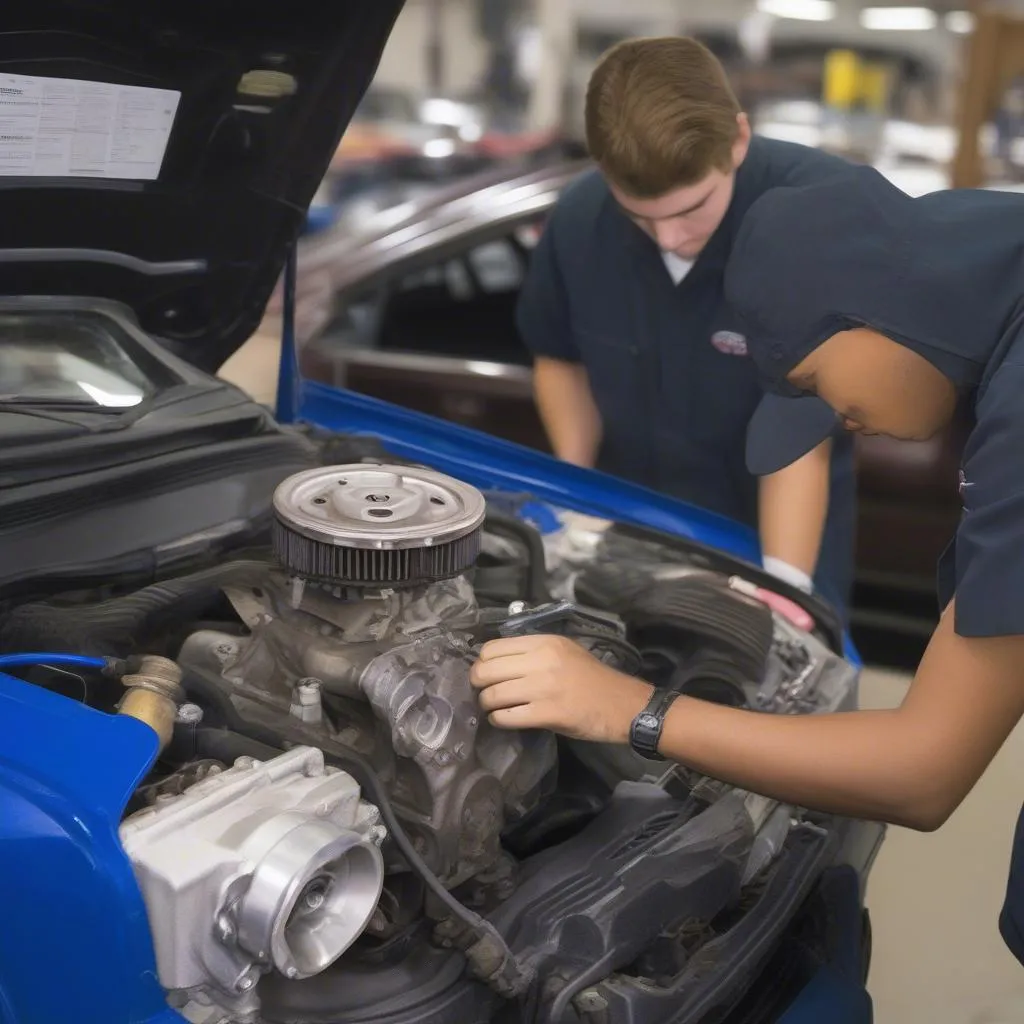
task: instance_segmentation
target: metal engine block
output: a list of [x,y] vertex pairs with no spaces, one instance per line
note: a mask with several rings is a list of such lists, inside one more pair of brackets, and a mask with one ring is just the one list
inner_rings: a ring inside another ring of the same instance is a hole
[[[482,523],[485,504],[476,491],[436,474],[407,467],[344,466],[304,473],[280,486],[276,508],[281,568],[270,571],[259,586],[225,590],[250,634],[244,638],[207,630],[188,638],[179,656],[180,664],[218,680],[242,714],[268,725],[288,714],[304,723],[309,743],[328,737],[367,758],[378,771],[419,852],[448,888],[493,868],[500,857],[499,836],[505,824],[529,812],[537,803],[557,758],[551,734],[501,732],[481,718],[470,678],[469,630],[479,621],[479,610],[462,561]],[[450,545],[444,557],[398,560],[392,564],[400,580],[388,586],[388,559],[329,556],[306,546],[296,555],[296,536],[318,546],[364,547],[419,544],[423,550]],[[295,564],[353,568],[374,573],[373,585],[296,574]],[[410,577],[411,565],[423,567],[427,578]]]

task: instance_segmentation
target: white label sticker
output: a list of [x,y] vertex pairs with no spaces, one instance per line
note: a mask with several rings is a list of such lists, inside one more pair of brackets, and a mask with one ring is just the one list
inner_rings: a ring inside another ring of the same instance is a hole
[[177,91],[117,85],[106,83],[0,73],[0,175],[35,177],[87,177],[111,179],[154,180],[158,178],[180,97]]

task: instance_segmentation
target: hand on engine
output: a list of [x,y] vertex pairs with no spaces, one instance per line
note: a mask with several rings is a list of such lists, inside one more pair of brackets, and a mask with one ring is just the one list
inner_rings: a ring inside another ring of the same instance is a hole
[[485,645],[471,673],[471,681],[480,691],[480,704],[494,726],[509,729],[548,729],[573,738],[598,742],[627,743],[632,719],[645,707],[653,690],[649,684],[609,668],[567,637],[538,635],[496,640]]

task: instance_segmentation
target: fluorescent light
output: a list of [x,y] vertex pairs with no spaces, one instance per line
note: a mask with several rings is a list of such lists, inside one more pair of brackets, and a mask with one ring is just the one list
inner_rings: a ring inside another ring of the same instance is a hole
[[972,12],[964,10],[951,11],[946,14],[944,20],[946,29],[951,32],[957,34],[968,34],[973,31],[974,25],[974,16]]
[[450,156],[456,152],[456,142],[452,139],[442,138],[428,140],[423,147],[423,152],[426,157],[431,158],[444,158]]
[[864,29],[887,31],[925,31],[937,26],[937,14],[927,7],[874,7],[862,9],[860,16],[860,23]]
[[423,101],[420,110],[421,120],[426,123],[455,127],[474,121],[474,111],[470,105],[443,98],[430,98]]
[[757,0],[757,10],[763,13],[786,19],[816,21],[829,21],[835,17],[835,3],[831,0]]

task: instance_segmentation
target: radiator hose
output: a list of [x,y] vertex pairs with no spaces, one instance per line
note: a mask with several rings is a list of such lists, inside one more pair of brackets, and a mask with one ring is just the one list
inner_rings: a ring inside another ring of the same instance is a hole
[[26,604],[11,610],[0,632],[0,649],[9,650],[28,647],[83,652],[92,655],[139,653],[139,646],[157,623],[172,616],[181,620],[191,610],[199,614],[219,598],[223,585],[261,579],[272,563],[258,560],[239,560],[185,576],[150,585],[140,590],[91,605],[59,605],[43,602]]
[[617,613],[629,626],[633,643],[642,649],[645,645],[642,639],[668,630],[685,634],[691,642],[706,653],[708,648],[727,654],[731,664],[730,681],[759,680],[765,673],[773,639],[773,619],[771,610],[762,603],[730,589],[725,581],[713,576],[695,574],[667,580],[653,580],[636,571],[621,571],[615,566],[591,566],[579,575],[575,589],[577,599]]

